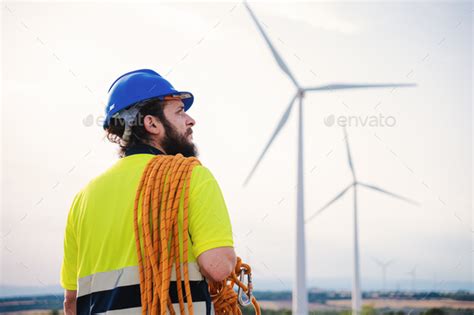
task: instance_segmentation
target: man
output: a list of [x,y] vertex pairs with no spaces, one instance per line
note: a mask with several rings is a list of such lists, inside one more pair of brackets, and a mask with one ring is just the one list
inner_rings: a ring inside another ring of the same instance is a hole
[[[176,91],[171,84],[153,70],[143,69],[124,74],[113,83],[109,90],[104,126],[109,140],[120,145],[119,160],[110,168],[94,179],[76,195],[69,212],[64,239],[64,256],[61,271],[61,284],[65,291],[64,311],[66,315],[77,314],[141,314],[140,283],[133,227],[133,214],[135,194],[145,166],[154,157],[161,154],[174,155],[180,153],[186,157],[197,156],[197,150],[193,143],[192,128],[196,123],[187,113],[194,100],[192,93]],[[193,168],[189,192],[189,238],[191,246],[188,257],[193,306],[195,314],[212,314],[213,310],[207,281],[222,281],[230,274],[236,263],[231,226],[225,202],[218,184],[212,174],[206,167],[200,165]],[[179,313],[175,279],[171,278],[170,295],[174,308]]]

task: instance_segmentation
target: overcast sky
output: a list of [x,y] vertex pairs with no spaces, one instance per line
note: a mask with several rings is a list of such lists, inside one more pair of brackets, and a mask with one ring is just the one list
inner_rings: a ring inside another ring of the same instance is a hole
[[[148,67],[167,77],[177,89],[193,91],[196,101],[188,113],[197,120],[193,136],[201,154],[199,159],[214,173],[223,191],[233,223],[237,253],[252,262],[256,278],[262,282],[279,280],[282,287],[290,283],[294,272],[295,225],[296,143],[296,109],[246,188],[241,187],[295,91],[290,80],[281,72],[242,3],[98,4],[21,4],[9,2],[2,9],[2,267],[1,284],[29,285],[58,284],[65,222],[72,199],[78,190],[116,161],[116,147],[102,140],[101,121],[108,87],[121,73]],[[409,284],[408,272],[417,266],[416,278],[443,290],[443,283],[472,281],[472,3],[412,2],[334,3],[300,3],[250,3],[260,21],[299,82],[307,86],[338,82],[370,83],[416,82],[417,88],[365,90],[308,94],[304,101],[305,214],[307,218],[351,182],[341,129],[336,123],[329,127],[331,119],[352,119],[348,130],[356,171],[359,179],[421,202],[421,207],[415,207],[376,192],[359,189],[359,221],[362,288],[380,283],[381,271],[372,258],[384,261],[395,259],[387,274],[390,287]],[[352,194],[348,195],[306,225],[307,273],[312,285],[323,287],[332,279],[350,280],[352,269]]]

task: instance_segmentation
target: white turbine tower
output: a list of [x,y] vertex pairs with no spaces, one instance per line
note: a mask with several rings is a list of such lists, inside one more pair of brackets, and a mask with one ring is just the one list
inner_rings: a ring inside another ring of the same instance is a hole
[[386,262],[381,261],[375,258],[372,258],[377,265],[382,268],[382,292],[385,292],[386,290],[386,280],[387,270],[388,266],[392,264],[394,261],[393,259]]
[[360,313],[362,296],[361,294],[360,277],[359,249],[358,240],[358,220],[357,191],[358,187],[362,187],[380,192],[395,198],[400,199],[411,204],[418,205],[418,203],[406,198],[383,189],[376,186],[364,183],[357,180],[351,154],[346,129],[344,128],[344,133],[349,167],[351,171],[353,181],[343,190],[325,205],[308,218],[305,223],[307,223],[322,212],[339,199],[344,196],[344,194],[352,188],[353,190],[353,234],[353,271],[352,294],[352,310],[354,315]]
[[302,87],[297,81],[283,60],[274,47],[254,14],[246,2],[243,2],[245,6],[269,48],[280,69],[285,73],[295,86],[296,90],[269,140],[249,174],[245,181],[244,186],[249,182],[273,141],[281,130],[285,125],[289,117],[295,101],[298,100],[298,134],[297,173],[297,201],[296,224],[296,275],[294,283],[292,302],[292,313],[296,315],[304,315],[308,314],[308,307],[306,281],[305,248],[304,213],[304,207],[303,146],[303,99],[306,92],[315,92],[339,90],[347,89],[400,87],[415,86],[415,84],[358,84],[336,83],[310,87]]

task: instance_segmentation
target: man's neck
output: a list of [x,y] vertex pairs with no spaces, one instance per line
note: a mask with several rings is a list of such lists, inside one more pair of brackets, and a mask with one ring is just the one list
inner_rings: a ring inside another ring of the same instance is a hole
[[161,155],[165,154],[164,152],[157,148],[148,144],[140,143],[126,149],[124,156],[129,156],[137,154],[146,154]]
[[148,143],[144,143],[151,146],[152,146],[157,149],[164,153],[165,155],[167,154],[163,148],[156,142],[158,141],[151,141]]

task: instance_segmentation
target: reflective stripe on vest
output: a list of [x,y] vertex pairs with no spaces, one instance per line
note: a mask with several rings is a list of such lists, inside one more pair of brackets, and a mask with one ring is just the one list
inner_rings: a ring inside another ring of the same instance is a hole
[[[142,309],[141,307],[137,307],[135,308],[123,309],[117,310],[113,310],[102,313],[95,313],[99,315],[105,314],[110,315],[142,315]],[[198,315],[203,314],[207,314],[206,304],[201,302],[195,303],[193,301],[193,304],[194,314]],[[173,308],[176,314],[180,314],[179,304],[173,304]],[[214,313],[213,305],[210,313],[214,315]],[[187,312],[187,303],[185,303],[185,308]],[[167,314],[170,314],[169,310]]]
[[[77,310],[77,314],[141,314],[140,285],[138,266],[131,266],[120,269],[106,272],[98,273],[78,279]],[[212,305],[207,283],[200,272],[196,262],[188,263],[189,269],[189,276],[193,306],[195,314],[212,314]],[[175,310],[179,313],[179,303],[176,280],[176,274],[174,265],[173,265],[169,292],[171,301]],[[184,288],[184,282],[182,282],[183,294],[183,299],[186,303]],[[181,263],[181,273],[182,279],[184,279],[183,268]]]

